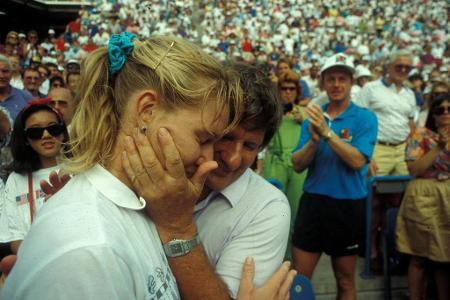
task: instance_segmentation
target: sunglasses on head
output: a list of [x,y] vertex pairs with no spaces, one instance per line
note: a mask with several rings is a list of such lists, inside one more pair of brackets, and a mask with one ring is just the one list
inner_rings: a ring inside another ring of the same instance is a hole
[[51,135],[54,137],[58,136],[64,132],[64,126],[61,124],[55,124],[45,127],[31,127],[24,130],[25,134],[26,137],[33,140],[37,140],[42,138],[44,131],[46,131]]
[[450,106],[438,106],[433,109],[433,114],[438,116],[443,115],[446,110],[449,115],[450,113]]
[[412,67],[413,66],[401,64],[397,64],[395,65],[394,66],[394,67],[397,72],[401,72],[402,71],[407,72],[411,71]]

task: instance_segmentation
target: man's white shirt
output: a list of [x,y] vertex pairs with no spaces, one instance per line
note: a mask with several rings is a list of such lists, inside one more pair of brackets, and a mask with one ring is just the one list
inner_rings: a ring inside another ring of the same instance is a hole
[[207,198],[196,205],[194,214],[200,238],[209,260],[215,271],[227,285],[232,297],[236,298],[242,271],[243,262],[247,256],[253,256],[256,266],[254,282],[256,286],[260,286],[277,270],[284,258],[288,239],[290,220],[290,208],[286,197],[283,193],[254,172],[249,169],[243,174],[237,180],[220,192],[212,192]]
[[410,129],[408,124],[415,116],[417,110],[415,96],[412,90],[403,86],[398,93],[394,84],[389,85],[382,79],[377,80],[367,83],[353,100],[356,104],[367,108],[375,113],[378,119],[378,140],[393,143],[397,143],[405,141],[410,133]]

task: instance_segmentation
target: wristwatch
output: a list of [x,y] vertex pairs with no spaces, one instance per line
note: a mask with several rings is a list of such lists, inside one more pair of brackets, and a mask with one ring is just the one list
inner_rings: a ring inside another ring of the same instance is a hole
[[333,131],[330,129],[323,137],[326,142],[335,135]]
[[198,245],[200,244],[200,239],[197,233],[193,239],[187,240],[175,239],[165,244],[163,244],[163,248],[165,253],[167,257],[176,257],[183,256],[187,254]]

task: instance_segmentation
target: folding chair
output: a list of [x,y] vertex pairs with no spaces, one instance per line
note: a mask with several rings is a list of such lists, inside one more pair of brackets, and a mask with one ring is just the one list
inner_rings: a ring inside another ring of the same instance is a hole
[[294,280],[290,289],[290,300],[315,300],[315,297],[312,285],[309,279],[301,274],[297,274],[294,278]]
[[370,269],[371,251],[371,233],[372,211],[372,204],[373,194],[382,194],[399,193],[403,193],[408,183],[412,178],[409,176],[374,176],[368,180],[367,185],[368,195],[366,203],[366,233],[365,254],[364,269],[360,276],[365,279],[370,279],[374,277]]

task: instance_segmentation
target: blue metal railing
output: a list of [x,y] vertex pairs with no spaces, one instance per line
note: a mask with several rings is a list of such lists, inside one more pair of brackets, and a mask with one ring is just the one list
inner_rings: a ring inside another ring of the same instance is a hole
[[374,186],[376,195],[377,194],[396,193],[400,193],[404,191],[408,182],[413,178],[410,176],[375,176],[370,178],[367,183],[368,195],[366,203],[366,237],[365,254],[364,269],[362,273],[361,272],[361,277],[365,279],[369,279],[374,277],[370,269],[371,253],[371,244],[372,240],[371,235],[372,211],[372,204],[374,193]]

